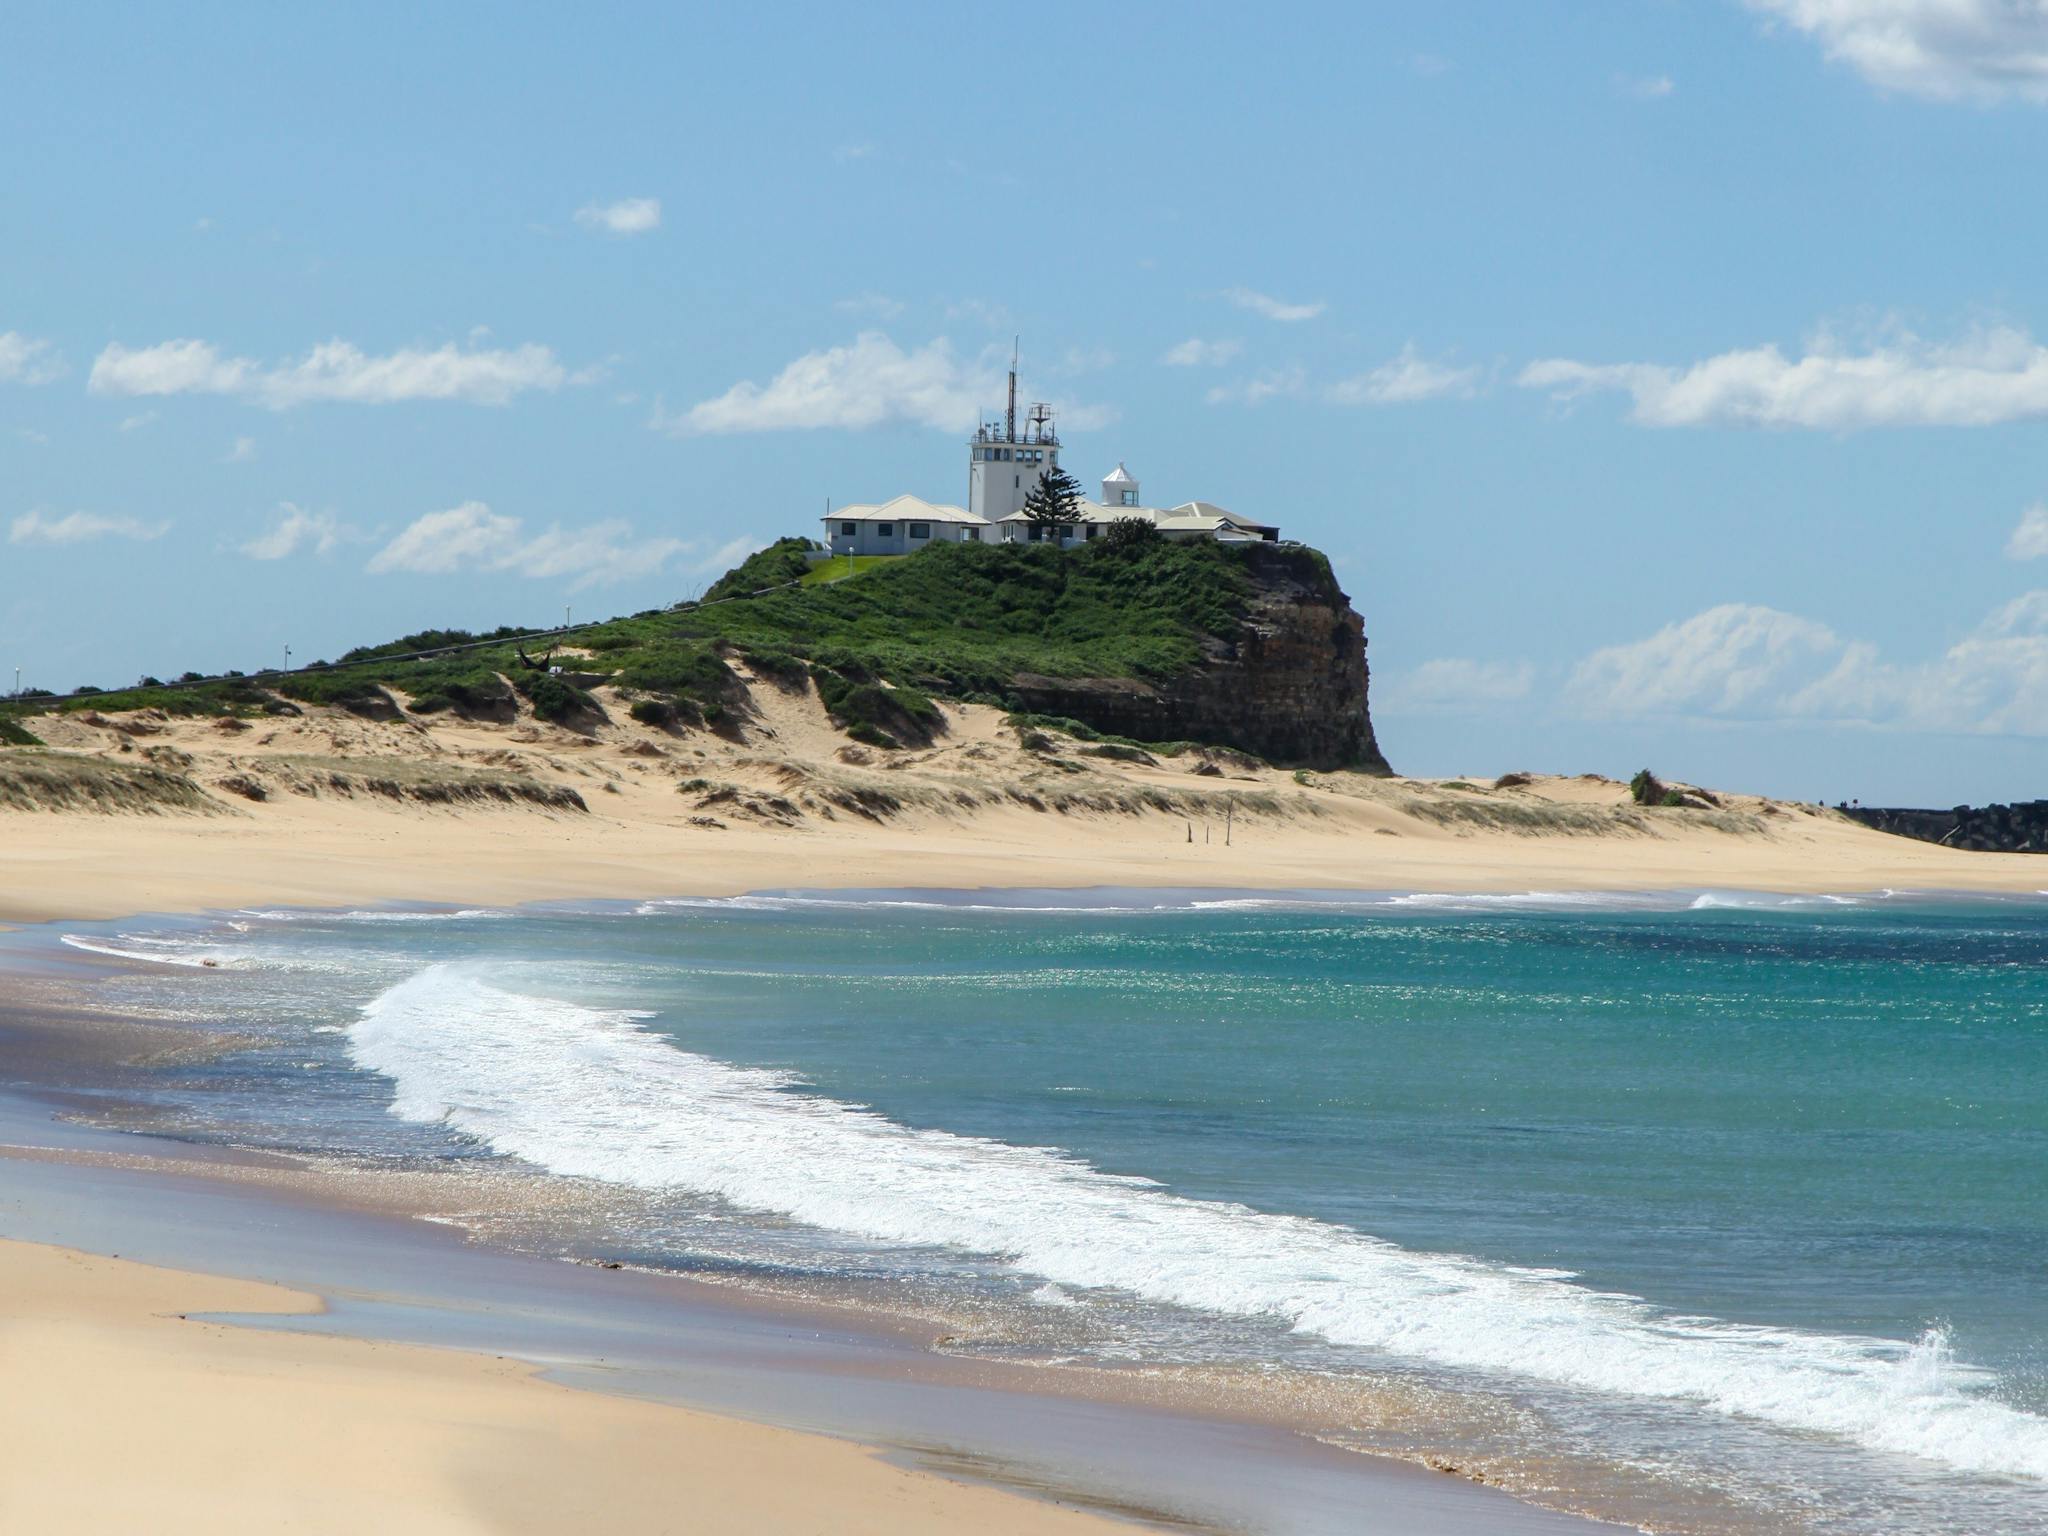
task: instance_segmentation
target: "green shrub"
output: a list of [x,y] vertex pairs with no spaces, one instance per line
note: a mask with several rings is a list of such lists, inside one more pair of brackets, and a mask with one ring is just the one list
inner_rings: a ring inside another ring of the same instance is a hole
[[566,724],[594,715],[602,716],[602,711],[595,698],[583,690],[550,673],[529,673],[520,675],[515,686],[528,700],[537,718],[553,723]]
[[38,746],[43,745],[40,739],[23,727],[13,719],[0,716],[0,745],[15,746]]
[[786,537],[752,555],[724,575],[706,591],[704,602],[742,596],[800,581],[812,566],[806,553],[821,546],[808,538]]

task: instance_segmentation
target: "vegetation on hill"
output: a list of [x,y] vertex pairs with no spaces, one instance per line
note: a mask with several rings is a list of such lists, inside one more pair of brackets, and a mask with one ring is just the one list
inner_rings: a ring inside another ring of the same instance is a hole
[[[928,740],[938,721],[932,693],[1007,703],[1018,676],[1165,678],[1196,664],[1205,638],[1234,635],[1253,589],[1246,552],[1212,542],[1141,539],[1062,550],[1054,546],[941,543],[834,585],[802,585],[810,542],[792,537],[760,551],[715,583],[701,604],[639,614],[584,628],[568,639],[576,658],[553,658],[574,680],[548,673],[549,640],[521,645],[528,632],[431,630],[357,650],[289,677],[228,677],[168,687],[156,683],[69,700],[25,698],[0,707],[10,741],[21,717],[57,710],[159,708],[182,715],[294,714],[301,704],[334,705],[372,716],[448,711],[484,718],[511,718],[516,690],[540,717],[572,725],[603,716],[589,689],[598,679],[616,686],[637,718],[663,723],[718,723],[743,693],[732,659],[779,687],[815,680],[828,709],[853,735],[882,745]],[[1277,552],[1300,563],[1304,581],[1328,580],[1328,565],[1312,550]]]

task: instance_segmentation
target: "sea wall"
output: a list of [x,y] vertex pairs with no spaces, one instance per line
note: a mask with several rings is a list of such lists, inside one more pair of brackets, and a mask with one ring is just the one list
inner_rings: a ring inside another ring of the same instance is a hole
[[1978,807],[1962,806],[1947,810],[1857,807],[1843,807],[1845,814],[1879,830],[1964,850],[2048,853],[2048,800]]
[[1171,679],[1015,677],[1013,690],[1028,711],[1075,718],[1101,731],[1144,741],[1188,740],[1245,750],[1276,764],[1389,773],[1369,717],[1365,626],[1319,553],[1301,547],[1260,545],[1245,551],[1253,586],[1249,608],[1237,634],[1206,639],[1198,666]]

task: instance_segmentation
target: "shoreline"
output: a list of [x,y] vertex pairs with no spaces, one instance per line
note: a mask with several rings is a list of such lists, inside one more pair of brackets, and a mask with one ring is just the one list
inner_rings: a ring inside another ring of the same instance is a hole
[[[1733,832],[1670,812],[1638,832],[1536,835],[1431,823],[1395,802],[1419,789],[1405,781],[1330,789],[1266,777],[1284,809],[1202,829],[1178,814],[1058,814],[1006,806],[953,816],[772,826],[735,818],[713,831],[692,824],[663,767],[636,783],[637,758],[579,816],[510,809],[435,810],[297,797],[217,816],[2,814],[0,922],[34,926],[0,941],[0,967],[57,948],[55,926],[175,915],[216,923],[245,908],[318,910],[728,898],[761,891],[1200,891],[1237,896],[1608,895],[1709,892],[1812,896],[1905,889],[1943,899],[2041,894],[2048,886],[2048,859],[1955,852],[1875,832],[1826,813],[1755,802],[1755,830]],[[708,1352],[626,1368],[603,1351],[645,1348],[557,1315],[558,1330],[525,1335],[532,1359],[599,1359],[575,1383],[843,1435],[930,1470],[1058,1499],[1089,1490],[1100,1508],[1128,1518],[1160,1515],[1159,1494],[1192,1475],[1176,1438],[1214,1436],[1198,1504],[1240,1526],[1282,1498],[1301,1523],[1258,1528],[1306,1534],[1355,1528],[1360,1506],[1387,1517],[1386,1532],[1586,1532],[1611,1528],[1393,1457],[1317,1445],[1306,1432],[1089,1395],[1043,1374],[1033,1383],[909,1343],[834,1347],[831,1370],[796,1369],[767,1335],[745,1329],[751,1358]],[[472,1278],[501,1305],[587,1305],[590,1294],[501,1255],[476,1269],[443,1230],[437,1259],[381,1276],[353,1273],[334,1250],[343,1228],[392,1243],[388,1227],[360,1227],[317,1194],[198,1177],[196,1150],[163,1142],[172,1162],[148,1172],[101,1168],[34,1176],[113,1213],[99,1249],[131,1254],[148,1201],[108,1192],[127,1178],[170,1195],[178,1210],[215,1212],[218,1253],[246,1265],[253,1238],[220,1210],[310,1211],[281,1278],[334,1303],[342,1291],[372,1299],[335,1306],[332,1325],[361,1335],[509,1352],[490,1303],[446,1291],[448,1275]],[[1605,815],[1625,788],[1610,781],[1556,780],[1504,800]],[[680,1315],[739,1316],[733,1295],[680,1302],[677,1286],[605,1272],[611,1291],[643,1284]],[[848,1328],[783,1297],[748,1302],[783,1330]],[[66,952],[35,991],[60,1002],[82,956]],[[829,1422],[806,1421],[797,1409],[805,1390],[837,1405]],[[708,1369],[724,1397],[692,1396],[675,1383]],[[586,748],[563,749],[561,773],[595,765]],[[174,1267],[206,1272],[208,1254],[188,1251]],[[963,1423],[978,1437],[967,1455],[951,1452]],[[109,1036],[149,1027],[102,1019]]]
[[[784,1479],[816,1490],[817,1503],[785,1516],[851,1530],[985,1530],[1029,1536],[1080,1536],[1134,1522],[1159,1528],[1404,1534],[1560,1536],[1616,1529],[1398,1458],[1333,1448],[1285,1421],[1225,1412],[1184,1397],[1146,1401],[1104,1375],[934,1353],[929,1325],[882,1310],[728,1288],[679,1273],[542,1258],[475,1238],[396,1202],[317,1185],[302,1157],[198,1144],[82,1123],[63,1112],[63,1095],[0,1090],[0,1157],[13,1197],[0,1216],[0,1278],[23,1243],[148,1264],[152,1285],[280,1288],[313,1302],[280,1314],[267,1305],[182,1302],[175,1311],[209,1313],[206,1346],[186,1352],[178,1387],[205,1396],[249,1368],[235,1342],[255,1333],[272,1365],[308,1380],[331,1380],[330,1343],[377,1351],[401,1397],[417,1365],[434,1377],[475,1367],[491,1379],[481,1410],[527,1428],[538,1407],[506,1396],[525,1387],[568,1392],[541,1420],[552,1423],[564,1400],[591,1399],[669,1418],[628,1427],[668,1443],[707,1430],[692,1446],[743,1448],[790,1464]],[[55,1309],[28,1325],[31,1339],[106,1322]],[[132,1353],[105,1368],[155,1370],[150,1355]],[[1255,1523],[1264,1500],[1293,1502],[1276,1520]],[[871,1527],[846,1516],[865,1500],[879,1517]],[[17,1492],[0,1476],[0,1508],[18,1508]],[[1201,1472],[1182,1464],[1191,1446],[1205,1444]],[[555,1529],[511,1520],[467,1529]],[[782,1528],[742,1518],[714,1529]],[[205,1529],[269,1529],[214,1519]],[[456,1528],[398,1523],[400,1531]],[[572,1485],[590,1470],[561,1469]]]

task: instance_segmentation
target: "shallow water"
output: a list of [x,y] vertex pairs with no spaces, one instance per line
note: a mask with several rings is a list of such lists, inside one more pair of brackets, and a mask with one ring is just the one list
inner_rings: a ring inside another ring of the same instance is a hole
[[253,1035],[253,1048],[158,1074],[149,1096],[181,1134],[401,1160],[517,1161],[614,1191],[576,1206],[475,1219],[504,1241],[669,1266],[767,1288],[911,1310],[943,1320],[961,1351],[1149,1366],[1288,1415],[1333,1442],[1454,1460],[1547,1501],[1681,1530],[2048,1531],[2048,901],[1736,896],[1257,898],[1218,893],[851,894],[466,913],[237,914],[231,925],[75,928],[78,945],[159,962],[105,983],[127,1010]]

